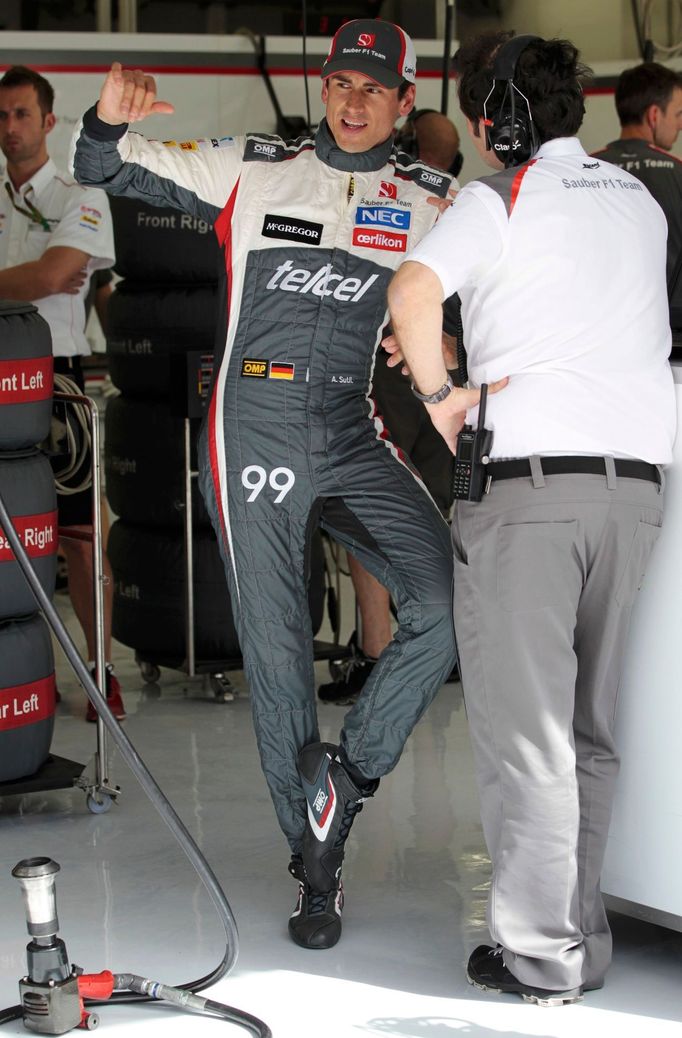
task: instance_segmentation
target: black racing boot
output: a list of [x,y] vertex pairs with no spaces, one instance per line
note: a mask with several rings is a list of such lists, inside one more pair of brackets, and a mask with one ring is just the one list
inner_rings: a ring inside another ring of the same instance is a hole
[[343,906],[343,889],[340,881],[334,889],[321,893],[315,891],[307,881],[301,857],[294,854],[289,865],[289,873],[300,882],[297,904],[289,920],[288,928],[291,937],[299,946],[313,950],[323,950],[333,947],[338,941],[341,935],[341,913]]
[[327,743],[314,743],[303,748],[298,755],[298,766],[307,803],[308,817],[303,839],[303,863],[307,880],[316,891],[332,891],[339,885],[345,844],[355,816],[362,808],[365,799],[373,795],[378,785],[378,780],[367,780],[362,784],[353,779],[339,759],[337,746]]

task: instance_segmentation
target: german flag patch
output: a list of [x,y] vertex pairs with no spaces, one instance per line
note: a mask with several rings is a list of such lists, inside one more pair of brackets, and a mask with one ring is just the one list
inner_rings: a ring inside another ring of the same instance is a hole
[[291,381],[294,380],[295,366],[294,364],[286,363],[282,363],[271,361],[269,369],[269,379],[276,379],[287,380]]

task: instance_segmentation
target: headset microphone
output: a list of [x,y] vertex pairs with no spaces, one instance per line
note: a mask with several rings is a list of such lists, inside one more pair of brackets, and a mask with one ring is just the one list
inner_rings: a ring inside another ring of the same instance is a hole
[[[484,103],[484,120],[487,150],[493,150],[497,158],[507,168],[525,163],[535,154],[540,146],[528,99],[513,82],[519,57],[528,46],[535,41],[544,42],[540,37],[532,35],[521,35],[512,38],[503,45],[496,54],[493,66],[493,83]],[[491,99],[502,85],[504,90],[499,106],[496,111],[492,111]]]

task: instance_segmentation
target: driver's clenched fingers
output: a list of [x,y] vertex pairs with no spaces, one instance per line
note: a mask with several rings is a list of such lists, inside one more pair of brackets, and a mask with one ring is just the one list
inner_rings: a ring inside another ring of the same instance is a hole
[[140,120],[150,114],[153,105],[156,99],[156,85],[154,77],[145,74],[145,94],[144,99],[140,113]]
[[124,86],[121,101],[121,110],[128,113],[131,119],[137,116],[142,102],[144,91],[144,74],[139,70],[124,70],[123,75]]
[[133,74],[134,76],[134,88],[130,108],[130,116],[131,120],[138,119],[143,108],[147,91],[147,80],[151,78],[146,76],[141,70],[135,70]]

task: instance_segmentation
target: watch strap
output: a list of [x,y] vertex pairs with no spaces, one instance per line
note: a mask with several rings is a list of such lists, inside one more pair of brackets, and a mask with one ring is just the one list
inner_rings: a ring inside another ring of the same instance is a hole
[[433,404],[439,403],[447,397],[455,387],[450,374],[448,374],[445,383],[436,392],[429,394],[423,394],[417,390],[414,382],[410,382],[412,391],[417,398],[424,403]]

